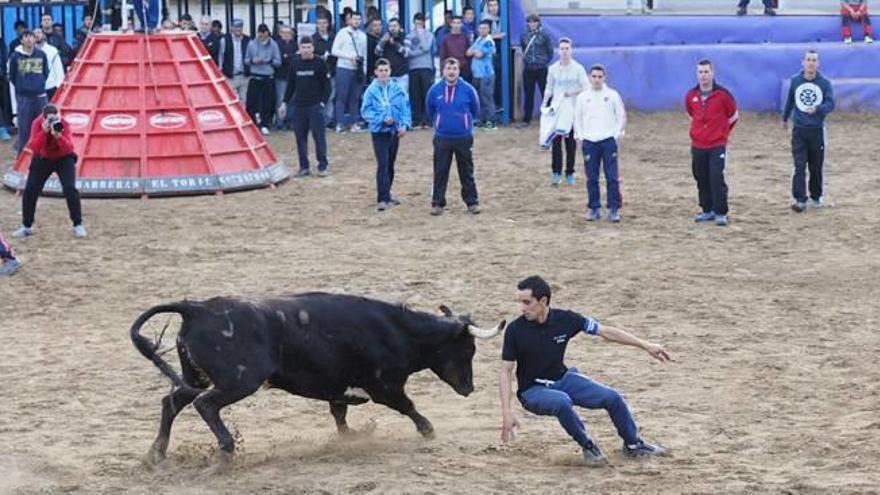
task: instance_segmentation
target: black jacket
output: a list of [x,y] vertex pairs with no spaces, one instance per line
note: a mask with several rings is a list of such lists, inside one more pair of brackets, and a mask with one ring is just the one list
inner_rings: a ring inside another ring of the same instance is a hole
[[298,45],[295,38],[288,42],[279,38],[276,40],[281,58],[281,65],[275,68],[275,76],[276,80],[285,80],[287,79],[291,69],[291,65],[298,50]]
[[408,51],[405,45],[405,37],[402,32],[398,36],[393,38],[393,44],[391,41],[385,42],[380,41],[377,45],[375,52],[377,58],[385,58],[391,63],[391,77],[399,77],[408,74],[408,64],[407,57]]
[[219,65],[220,38],[217,34],[213,32],[209,32],[208,36],[202,37],[201,33],[198,33],[199,38],[202,42],[212,59]]
[[[231,33],[228,33],[221,39],[225,41],[222,53],[222,61],[221,69],[224,75],[229,78],[234,77],[234,49],[233,44],[234,42]],[[247,35],[242,35],[241,46],[242,59],[244,75],[250,75],[250,67],[244,61],[250,39]]]

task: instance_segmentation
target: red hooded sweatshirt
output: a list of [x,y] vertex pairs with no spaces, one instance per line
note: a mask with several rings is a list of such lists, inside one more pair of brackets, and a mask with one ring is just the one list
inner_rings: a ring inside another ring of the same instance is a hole
[[29,146],[34,155],[47,160],[57,160],[74,153],[74,147],[70,127],[67,121],[62,118],[63,126],[62,136],[56,138],[42,128],[44,118],[41,114],[32,124]]

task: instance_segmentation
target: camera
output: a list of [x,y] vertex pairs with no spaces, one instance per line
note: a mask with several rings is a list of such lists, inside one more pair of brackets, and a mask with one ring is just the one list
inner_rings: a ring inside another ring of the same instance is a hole
[[46,119],[50,126],[53,132],[58,133],[63,132],[64,127],[63,122],[60,117],[56,114],[50,114]]

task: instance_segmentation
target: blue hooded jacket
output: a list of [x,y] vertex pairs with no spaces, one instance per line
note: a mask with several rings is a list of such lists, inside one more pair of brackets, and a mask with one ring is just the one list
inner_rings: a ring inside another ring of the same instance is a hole
[[[365,91],[360,112],[363,118],[368,122],[371,133],[395,133],[402,129],[410,129],[412,125],[410,105],[408,96],[396,82],[389,80],[387,85],[383,85],[375,78]],[[395,122],[390,126],[383,121],[390,116]]]
[[[815,78],[811,81],[806,79],[803,70],[791,78],[791,83],[782,119],[786,123],[793,112],[793,127],[819,128],[823,127],[826,115],[832,112],[835,106],[832,86],[830,81],[817,72]],[[812,114],[805,113],[801,108],[815,107],[816,111]]]
[[435,135],[440,138],[451,139],[463,138],[472,136],[474,115],[479,115],[480,108],[478,94],[472,85],[459,78],[455,85],[449,85],[446,80],[442,79],[431,87],[426,98],[426,106],[428,115],[434,125]]

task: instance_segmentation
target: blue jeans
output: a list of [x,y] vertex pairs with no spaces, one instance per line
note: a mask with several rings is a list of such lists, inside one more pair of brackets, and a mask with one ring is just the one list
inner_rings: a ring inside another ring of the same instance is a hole
[[598,142],[584,141],[582,147],[585,159],[585,170],[587,178],[588,202],[588,209],[597,209],[601,207],[601,195],[599,185],[600,161],[605,175],[607,187],[607,208],[614,210],[620,209],[621,203],[621,198],[619,184],[617,156],[618,151],[617,142],[613,137]]
[[362,84],[356,80],[356,71],[337,67],[335,81],[336,94],[335,95],[335,116],[337,125],[343,125],[355,123],[360,120],[359,109],[359,102]]
[[14,251],[0,232],[0,262],[4,261],[8,259],[15,259]]
[[372,134],[372,141],[377,163],[376,181],[377,187],[377,202],[390,202],[392,198],[391,191],[394,178],[394,169],[399,143],[399,139],[397,133],[385,132]]
[[617,430],[619,436],[629,445],[635,444],[639,439],[637,427],[627,404],[620,393],[579,373],[576,368],[570,368],[561,379],[546,385],[532,386],[521,393],[520,400],[525,409],[535,414],[556,416],[562,427],[582,448],[587,447],[592,441],[584,425],[573,406],[578,406],[590,409],[605,409],[609,414]]
[[133,9],[140,23],[140,26],[145,29],[156,29],[159,25],[159,18],[160,4],[159,0],[147,0],[146,11],[146,22],[145,24],[144,11],[144,0],[134,0],[134,4]]
[[293,107],[293,123],[300,170],[309,170],[308,145],[308,135],[310,131],[315,144],[319,170],[326,170],[328,167],[326,133],[324,117],[324,108],[319,104],[305,107]]
[[485,123],[495,120],[495,113],[496,113],[494,96],[495,82],[495,75],[479,78],[475,78],[474,82],[479,94],[480,102],[480,120]]

